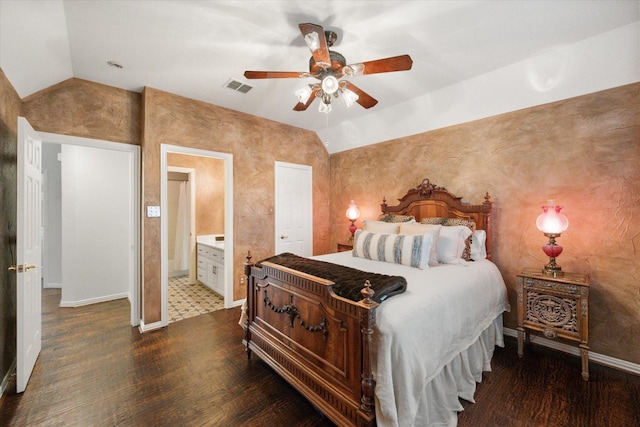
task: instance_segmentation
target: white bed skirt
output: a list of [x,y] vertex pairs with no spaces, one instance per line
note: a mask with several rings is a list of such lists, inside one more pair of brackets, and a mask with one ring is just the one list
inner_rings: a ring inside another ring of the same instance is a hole
[[412,427],[421,427],[452,426],[457,425],[457,413],[464,410],[459,400],[460,398],[473,403],[476,384],[481,382],[483,371],[491,371],[491,361],[495,346],[504,347],[502,313],[481,334],[479,338],[466,350],[460,353],[450,362],[427,384],[420,397],[418,410]]

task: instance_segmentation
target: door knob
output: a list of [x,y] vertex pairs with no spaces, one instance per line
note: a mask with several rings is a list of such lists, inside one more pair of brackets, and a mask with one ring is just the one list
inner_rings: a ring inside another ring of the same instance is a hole
[[26,264],[23,265],[15,265],[8,267],[8,271],[12,271],[23,272],[28,270],[37,268],[38,267],[36,265]]
[[282,239],[285,239],[289,237],[286,235],[280,235],[281,240]]

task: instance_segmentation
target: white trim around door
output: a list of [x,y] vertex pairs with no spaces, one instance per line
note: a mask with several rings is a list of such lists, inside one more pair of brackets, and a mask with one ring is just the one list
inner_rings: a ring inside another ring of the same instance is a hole
[[233,154],[224,153],[167,144],[161,144],[160,164],[161,202],[160,214],[161,224],[161,318],[160,327],[168,326],[168,244],[167,197],[167,173],[168,169],[167,160],[168,153],[174,153],[222,159],[225,165],[225,194],[224,198],[225,234],[225,255],[224,274],[225,278],[224,291],[224,308],[230,308],[238,304],[233,299]]

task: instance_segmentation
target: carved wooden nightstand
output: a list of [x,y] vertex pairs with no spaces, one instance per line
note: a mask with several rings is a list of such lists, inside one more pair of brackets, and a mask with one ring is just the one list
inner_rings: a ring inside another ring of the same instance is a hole
[[525,336],[528,343],[530,330],[542,332],[545,337],[550,339],[561,338],[578,342],[582,361],[582,377],[586,382],[589,378],[588,361],[588,317],[589,275],[569,273],[557,277],[544,275],[541,269],[526,269],[517,276],[518,293],[517,297],[518,315],[518,356],[523,357],[523,343]]
[[351,242],[349,243],[338,243],[337,246],[337,251],[340,252],[347,251],[351,251],[353,248],[353,243]]

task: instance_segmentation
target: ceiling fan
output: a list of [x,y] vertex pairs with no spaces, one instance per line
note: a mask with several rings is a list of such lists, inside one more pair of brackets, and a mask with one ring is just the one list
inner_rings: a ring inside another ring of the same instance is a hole
[[308,47],[311,51],[312,56],[309,61],[309,72],[265,71],[245,71],[244,76],[248,79],[288,78],[303,78],[312,77],[318,79],[319,83],[310,84],[295,92],[299,102],[293,109],[297,111],[305,111],[316,97],[320,99],[319,111],[327,113],[331,112],[331,100],[341,94],[348,107],[356,102],[365,108],[370,108],[376,105],[378,101],[347,80],[340,80],[344,77],[353,77],[361,75],[410,70],[413,62],[409,55],[404,55],[371,61],[347,65],[344,56],[337,52],[329,50],[337,39],[337,33],[330,31],[324,31],[322,26],[310,23],[299,24],[300,30]]

